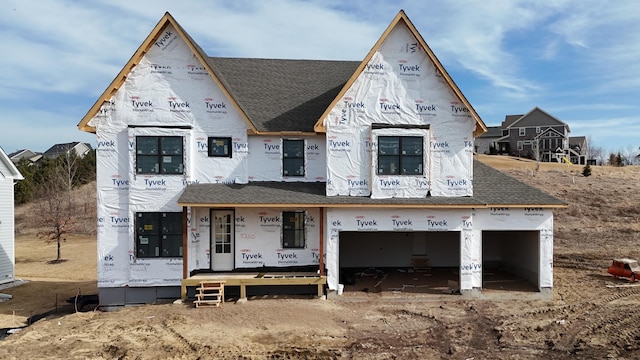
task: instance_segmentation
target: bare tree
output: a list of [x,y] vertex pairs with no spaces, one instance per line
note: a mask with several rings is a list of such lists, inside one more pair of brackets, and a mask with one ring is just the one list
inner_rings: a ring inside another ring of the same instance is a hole
[[606,152],[601,146],[597,146],[592,140],[592,136],[587,136],[587,159],[595,159],[597,164],[601,165],[605,165],[608,159],[607,158]]
[[37,224],[39,229],[37,235],[45,239],[48,243],[53,242],[57,242],[57,255],[55,260],[50,261],[50,263],[58,263],[64,261],[61,256],[61,241],[66,240],[64,235],[74,230],[75,222],[71,215],[71,206],[70,189],[67,188],[67,180],[68,173],[61,167],[54,167],[51,171],[50,175],[46,181],[41,185],[38,203],[36,207]]
[[68,215],[72,217],[72,190],[77,176],[78,164],[77,166],[78,158],[75,152],[68,149],[65,154],[60,156],[59,159],[60,165],[56,168],[61,167],[58,172],[58,177],[59,176],[62,184],[63,181],[68,198],[68,206],[67,210],[69,211]]
[[597,164],[600,165],[605,165],[607,160],[606,156],[606,152],[602,147],[598,146],[590,146],[590,154],[587,159],[595,159]]

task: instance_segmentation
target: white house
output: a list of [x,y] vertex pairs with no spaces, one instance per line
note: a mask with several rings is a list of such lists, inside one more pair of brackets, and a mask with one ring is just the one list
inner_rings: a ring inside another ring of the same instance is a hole
[[[245,285],[306,284],[335,292],[343,282],[340,274],[368,267],[401,268],[427,261],[429,267],[447,269],[465,296],[482,293],[484,267],[495,264],[534,285],[543,296],[552,294],[553,209],[566,206],[563,202],[473,161],[474,137],[487,128],[403,11],[399,12],[362,62],[209,57],[167,12],[78,125],[80,130],[97,134],[98,248],[98,283],[102,305],[149,302],[186,295],[196,276],[228,274],[227,285],[240,285],[242,297]],[[264,273],[290,273],[279,282]],[[256,274],[249,280],[234,280],[237,273]]]
[[19,180],[23,180],[23,177],[6,153],[0,147],[0,284],[14,281],[15,271],[15,233],[14,198],[14,183]]

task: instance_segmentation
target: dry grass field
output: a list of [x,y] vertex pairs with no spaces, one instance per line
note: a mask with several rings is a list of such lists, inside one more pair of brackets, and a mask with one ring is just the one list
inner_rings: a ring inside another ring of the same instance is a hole
[[[640,167],[592,167],[592,177],[582,177],[582,166],[562,164],[540,164],[539,171],[534,161],[498,156],[480,155],[478,159],[524,182],[537,187],[567,202],[570,207],[555,211],[554,248],[554,284],[553,301],[526,298],[505,300],[463,299],[453,295],[373,293],[327,300],[274,297],[251,299],[245,304],[224,303],[220,308],[195,309],[192,304],[161,304],[130,307],[115,311],[74,313],[72,308],[61,309],[1,341],[0,358],[103,359],[516,359],[542,358],[547,359],[640,359],[640,284],[614,279],[605,272],[612,257],[640,258],[638,246],[640,230]],[[0,327],[22,324],[30,315],[50,311],[78,293],[95,293],[96,252],[95,235],[69,236],[62,246],[63,263],[52,265],[46,262],[55,258],[55,246],[35,237],[33,230],[22,224],[29,209],[18,209],[19,234],[16,240],[17,276],[31,281],[1,292],[14,295],[14,299],[0,303]]]

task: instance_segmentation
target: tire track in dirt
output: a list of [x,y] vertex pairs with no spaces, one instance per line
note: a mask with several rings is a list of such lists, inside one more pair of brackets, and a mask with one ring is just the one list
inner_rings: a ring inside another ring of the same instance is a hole
[[[567,305],[542,308],[512,316],[497,327],[501,335],[500,342],[503,347],[510,348],[522,348],[524,341],[527,347],[548,354],[557,354],[585,355],[591,353],[602,354],[604,350],[612,356],[619,356],[622,351],[636,350],[640,349],[640,324],[636,323],[640,315],[640,302],[636,302],[640,292],[640,288],[633,288],[620,291],[613,294],[596,294],[586,301]],[[622,300],[631,300],[629,304],[617,311],[618,303]]]
[[640,332],[640,325],[636,322],[640,315],[640,304],[632,304],[619,311],[614,310],[619,307],[614,302],[640,294],[640,288],[634,288],[619,292],[589,303],[582,307],[574,307],[579,310],[574,316],[570,316],[567,321],[572,324],[570,331],[566,332],[562,338],[555,347],[569,352],[573,354],[582,351],[589,346],[585,339],[590,340],[597,346],[606,346],[597,339],[608,339],[623,348],[638,347],[637,339]]
[[[385,326],[360,332],[353,330],[347,335],[354,340],[346,349],[348,355],[359,359],[420,358],[441,358],[446,355],[455,358],[467,358],[484,354],[490,355],[500,350],[499,345],[499,334],[495,327],[499,322],[492,316],[487,315],[488,307],[494,306],[486,302],[472,302],[460,305],[443,305],[425,312],[417,308],[410,308],[390,310],[381,310],[382,315],[379,321]],[[473,353],[469,352],[470,348],[474,349]]]
[[144,356],[145,351],[151,350],[180,355],[185,355],[197,353],[204,348],[199,344],[193,344],[174,330],[172,324],[167,319],[160,322],[140,324],[128,330],[126,337],[118,336],[110,343],[104,345],[102,349],[105,354],[119,357],[124,354],[131,357]]

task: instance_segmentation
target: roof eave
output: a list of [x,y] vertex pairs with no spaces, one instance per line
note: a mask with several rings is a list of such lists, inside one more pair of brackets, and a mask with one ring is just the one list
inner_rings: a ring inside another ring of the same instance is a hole
[[316,207],[331,208],[379,208],[428,209],[485,209],[499,207],[505,207],[522,209],[523,208],[533,208],[554,209],[567,208],[569,204],[506,204],[502,203],[486,204],[401,204],[397,203],[379,204],[374,204],[352,203],[348,204],[340,203],[204,203],[178,202],[177,206],[188,207],[229,208],[290,208]]

